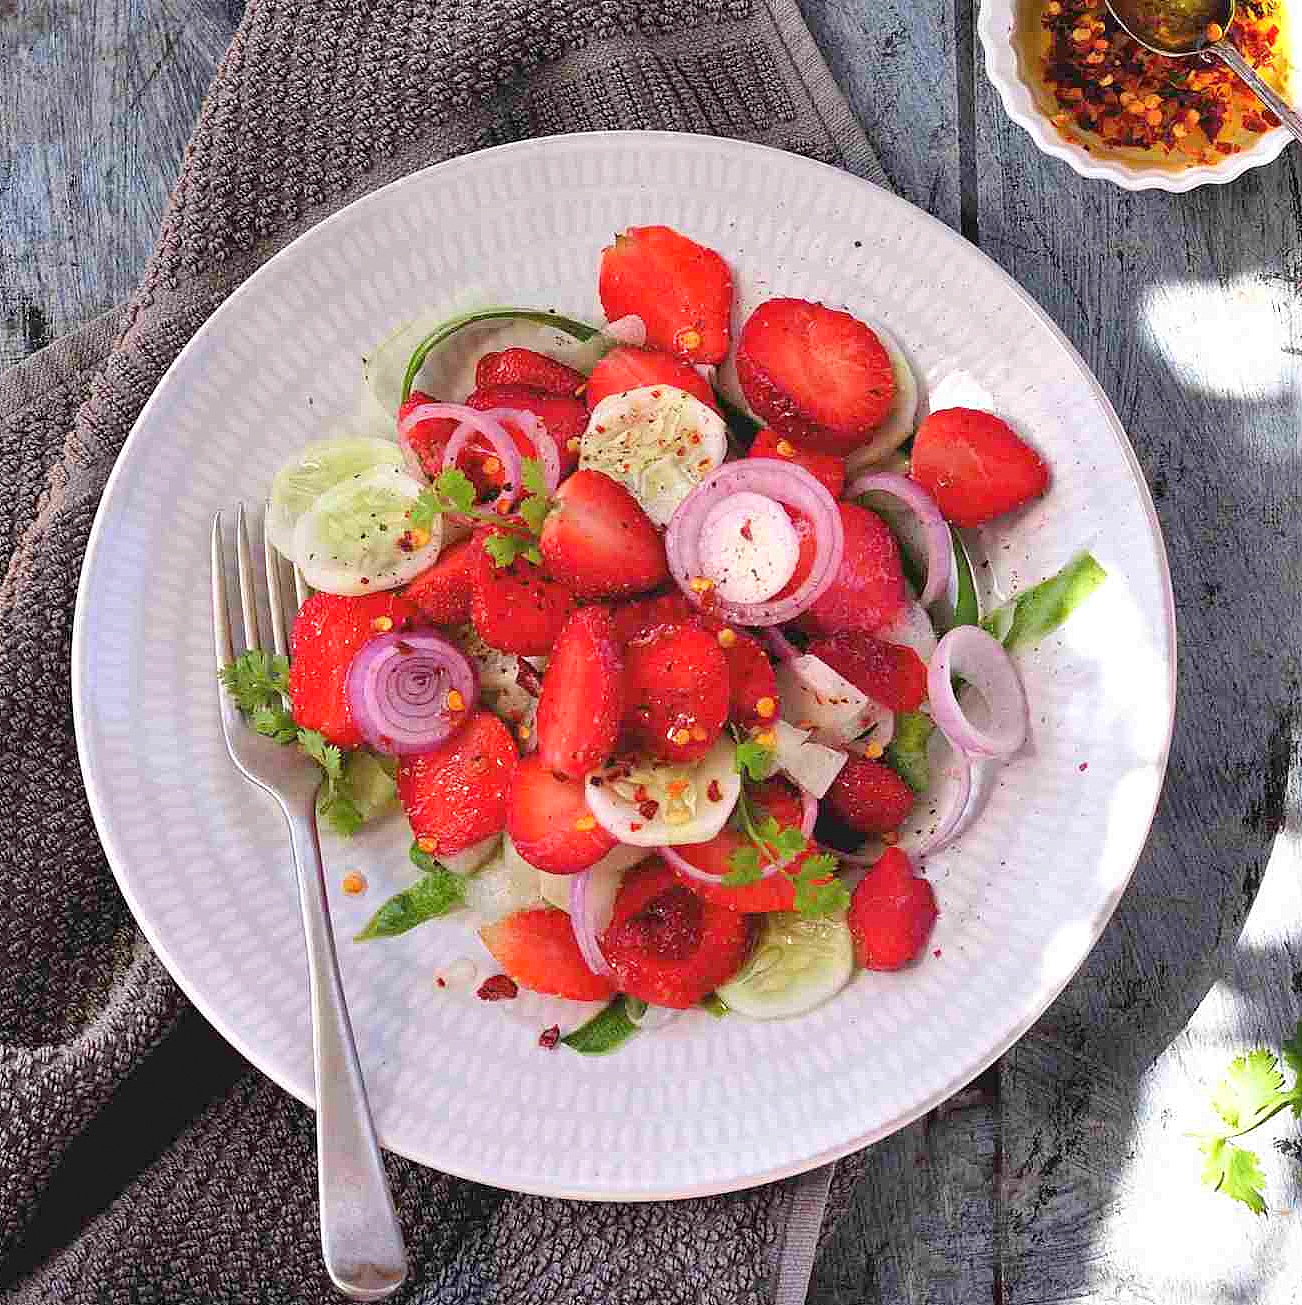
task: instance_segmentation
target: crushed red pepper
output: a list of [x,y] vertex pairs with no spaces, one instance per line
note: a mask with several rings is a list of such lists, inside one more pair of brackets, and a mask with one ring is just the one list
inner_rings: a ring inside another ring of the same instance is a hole
[[[1052,118],[1061,131],[1075,128],[1095,135],[1108,145],[1162,150],[1184,164],[1207,163],[1243,149],[1232,137],[1241,132],[1264,133],[1280,123],[1216,56],[1198,55],[1176,60],[1152,53],[1133,40],[1113,19],[1103,0],[1047,0],[1041,20],[1051,39],[1044,61],[1045,85],[1061,108]],[[1255,68],[1277,70],[1279,0],[1241,0],[1229,37]]]

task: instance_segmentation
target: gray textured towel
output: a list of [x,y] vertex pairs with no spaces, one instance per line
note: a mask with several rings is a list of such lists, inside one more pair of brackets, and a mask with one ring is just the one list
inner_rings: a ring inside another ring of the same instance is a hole
[[[312,1114],[241,1062],[191,1010],[137,931],[109,873],[84,799],[75,753],[67,673],[74,593],[89,527],[109,469],[144,401],[176,354],[227,293],[288,240],[358,195],[432,161],[515,138],[582,129],[652,127],[739,136],[799,151],[880,180],[879,167],[789,0],[254,0],[209,92],[142,287],[129,304],[0,377],[0,866],[0,1279],[19,1301],[332,1301],[318,1260]],[[390,1156],[389,1166],[414,1270],[401,1300],[464,1302],[798,1302],[804,1295],[830,1172],[725,1197],[648,1205],[587,1205],[514,1195],[447,1177]],[[831,1173],[833,1208],[844,1199],[856,1169],[852,1160]]]

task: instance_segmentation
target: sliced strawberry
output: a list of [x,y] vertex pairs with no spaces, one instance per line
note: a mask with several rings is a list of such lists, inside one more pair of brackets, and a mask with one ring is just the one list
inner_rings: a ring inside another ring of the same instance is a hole
[[[479,388],[467,398],[466,405],[480,411],[488,411],[498,408],[520,409],[533,413],[542,423],[555,442],[560,456],[560,475],[566,476],[578,465],[579,443],[587,422],[587,412],[582,402],[572,396],[559,396],[516,385],[498,385]],[[506,425],[523,457],[536,457],[533,442],[509,421]],[[481,438],[472,441],[467,449],[485,458],[491,455],[491,446]],[[500,470],[489,478],[495,487],[501,487],[503,479]]]
[[863,967],[874,970],[898,970],[916,958],[924,948],[938,914],[934,890],[926,879],[916,876],[907,855],[897,848],[888,848],[860,882],[853,893],[847,921],[852,934],[857,962]]
[[909,814],[914,804],[914,792],[896,772],[882,762],[852,754],[837,776],[826,795],[826,800],[836,816],[852,829],[864,834],[882,834],[896,830]]
[[799,552],[795,568],[790,579],[776,597],[775,601],[796,592],[809,576],[817,555],[817,538],[811,521],[801,513],[789,507],[786,510],[797,535]]
[[682,624],[707,626],[700,610],[678,588],[667,593],[618,604],[613,610],[617,640],[624,645],[639,637],[647,635],[663,626]]
[[812,635],[832,634],[849,628],[872,632],[889,625],[903,610],[906,599],[905,581],[898,545],[885,523],[872,512],[855,504],[843,502],[838,504],[844,530],[845,546],[843,559],[835,581],[799,618],[799,624]]
[[[549,577],[544,569],[520,557],[505,567],[499,567],[484,550],[476,564],[470,616],[481,639],[495,649],[524,656],[543,656],[548,654],[576,605],[572,591]],[[489,533],[499,533],[498,528],[491,528]]]
[[774,668],[763,646],[753,636],[728,628],[719,632],[716,638],[722,647],[729,674],[730,696],[729,717],[743,726],[771,723],[777,715],[779,700]]
[[539,544],[550,573],[582,598],[621,598],[655,588],[669,578],[663,537],[627,488],[598,470],[584,469],[568,477],[555,494],[555,506],[544,523]]
[[606,760],[615,748],[623,712],[623,680],[622,651],[615,634],[614,620],[607,609],[593,605],[573,613],[558,637],[547,665],[537,711],[536,724],[540,755],[545,766],[562,775],[579,779]]
[[624,730],[633,750],[648,752],[667,762],[686,764],[699,760],[714,745],[728,716],[729,680],[726,661],[716,636],[694,625],[668,625],[630,643],[625,650],[625,695]]
[[522,386],[548,394],[577,398],[586,383],[586,377],[580,372],[552,358],[526,348],[514,347],[498,352],[490,352],[481,357],[476,368],[475,383],[478,390],[501,386]]
[[[442,472],[443,451],[455,432],[458,422],[450,418],[429,418],[418,422],[406,432],[405,439],[427,475],[432,479]],[[439,402],[436,398],[423,392],[413,390],[408,399],[400,406],[397,423],[400,427],[406,418],[419,406]]]
[[611,350],[597,363],[589,377],[585,396],[589,412],[608,396],[646,387],[664,385],[686,391],[714,410],[719,411],[716,399],[709,383],[687,363],[657,350],[630,346],[618,346]]
[[1008,424],[989,412],[953,407],[930,414],[917,430],[911,456],[911,475],[932,495],[946,519],[962,528],[984,524],[1042,495],[1049,486],[1049,470],[1040,455],[1017,435]]
[[726,263],[716,252],[665,226],[630,228],[603,251],[599,279],[599,296],[609,321],[634,313],[646,324],[648,343],[695,363],[721,363],[728,352],[733,279]]
[[290,639],[289,693],[295,722],[302,728],[319,731],[328,742],[342,748],[360,748],[364,740],[352,717],[344,688],[347,671],[357,650],[377,633],[403,628],[414,621],[418,609],[405,597],[389,591],[354,598],[319,592],[309,597],[297,614]]
[[569,915],[564,911],[543,908],[517,911],[479,930],[481,939],[500,967],[522,987],[541,993],[581,1001],[603,1000],[614,994],[614,984],[608,977],[595,975],[589,970],[576,941]]
[[864,442],[867,433],[885,418],[895,397],[895,382],[889,355],[874,331],[850,315],[804,300],[784,298],[767,301],[752,314],[741,331],[736,360],[738,378],[750,408],[778,433],[800,441],[816,451],[845,455]]
[[537,752],[524,758],[516,767],[510,791],[507,816],[507,832],[520,855],[537,869],[556,874],[576,873],[593,865],[616,846],[617,840],[598,824],[586,805],[584,782],[552,772]]
[[861,631],[844,631],[835,635],[811,642],[805,651],[819,658],[871,699],[895,712],[915,711],[926,698],[927,666],[912,648],[887,642]]
[[709,902],[680,883],[672,870],[656,857],[633,869],[625,878],[616,901],[612,920],[599,945],[615,973],[620,990],[656,1006],[689,1008],[737,972],[744,961],[751,942],[750,928],[745,915]]
[[476,535],[458,541],[442,552],[435,564],[410,583],[403,592],[404,597],[416,603],[427,619],[439,625],[463,624],[470,619],[474,580],[482,548],[482,538]]
[[477,710],[460,730],[433,751],[400,758],[396,781],[399,798],[414,834],[424,850],[436,857],[454,854],[501,831],[506,825],[507,797],[518,754],[510,734],[500,720],[488,710]]
[[831,453],[817,452],[766,427],[757,434],[749,449],[748,456],[752,458],[767,458],[785,462],[793,462],[811,473],[827,488],[834,499],[839,498],[845,485],[846,471],[844,458]]
[[[671,867],[689,889],[706,900],[733,911],[748,913],[795,910],[795,890],[791,875],[798,870],[803,855],[789,867],[754,883],[733,886],[707,882],[688,875],[677,867]],[[744,833],[732,828],[726,828],[707,843],[677,846],[672,850],[693,866],[714,875],[723,876],[731,870],[731,857],[737,850],[752,845]],[[802,812],[800,798],[793,787],[785,781],[776,778],[749,789],[749,799],[762,815],[772,816],[782,827],[800,827]]]

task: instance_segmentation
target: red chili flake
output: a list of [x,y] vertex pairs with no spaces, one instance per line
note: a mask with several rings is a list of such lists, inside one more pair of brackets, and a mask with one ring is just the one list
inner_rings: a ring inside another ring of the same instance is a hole
[[445,979],[441,976],[437,976],[435,981],[437,986],[440,988],[446,988],[447,985]]
[[631,832],[635,832],[641,830],[644,826],[639,822],[630,822],[629,828]]
[[648,800],[640,802],[638,806],[639,814],[648,822],[654,820],[657,814],[659,805],[657,801],[648,799]]
[[740,532],[743,539],[749,541],[753,541],[753,535],[751,527],[751,522],[748,518],[743,525]]
[[498,974],[490,977],[483,982],[477,991],[477,995],[481,1000],[490,1001],[513,999],[518,995],[518,986],[510,977],[504,974]]
[[942,957],[942,950],[938,948],[933,951],[933,957],[938,958]]
[[652,391],[651,397],[655,399],[659,399],[661,397],[662,393],[661,389],[657,389]]
[[717,780],[711,780],[707,788],[707,796],[710,801],[715,802],[721,801],[723,796],[721,788]]
[[639,784],[635,790],[634,799],[639,803],[646,802],[649,798],[649,793],[647,789],[644,785]]
[[538,1044],[541,1048],[549,1050],[554,1049],[560,1041],[560,1031],[558,1025],[553,1025],[542,1032],[539,1037]]
[[1083,762],[1079,764],[1078,769],[1081,772],[1085,772],[1088,768],[1088,762]]

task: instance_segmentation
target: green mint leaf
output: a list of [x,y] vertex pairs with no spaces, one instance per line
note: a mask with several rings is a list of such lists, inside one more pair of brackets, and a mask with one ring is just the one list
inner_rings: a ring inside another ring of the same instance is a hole
[[1264,1214],[1266,1210],[1264,1195],[1264,1176],[1255,1153],[1218,1137],[1205,1140],[1201,1145],[1205,1158],[1201,1181],[1207,1186],[1247,1205],[1254,1213]]
[[923,712],[903,712],[896,715],[894,738],[886,748],[883,759],[915,793],[922,793],[930,786],[930,772],[927,748],[930,737],[935,727],[931,718]]
[[1106,579],[1106,572],[1087,551],[1076,555],[1055,575],[1017,596],[988,615],[981,623],[982,628],[1002,642],[1008,651],[1036,644],[1063,624],[1071,615]]
[[835,857],[827,853],[820,853],[809,857],[802,863],[795,879],[795,907],[802,915],[818,917],[834,915],[848,910],[850,902],[849,890],[835,877],[837,862]]
[[587,1055],[599,1055],[611,1053],[638,1032],[638,1026],[628,1017],[625,997],[621,995],[614,998],[602,1011],[562,1038],[562,1043],[579,1053]]
[[540,460],[527,457],[521,460],[521,480],[524,488],[529,494],[545,498],[548,492],[544,472]]
[[[425,871],[416,883],[394,895],[381,905],[364,928],[355,937],[354,941],[364,941],[376,938],[397,936],[429,920],[446,914],[465,901],[465,886],[461,877],[449,871],[424,853],[418,853],[426,864],[421,866]],[[418,865],[423,863],[417,859],[418,850],[414,844],[410,858]]]
[[741,886],[756,882],[761,878],[759,851],[755,846],[743,846],[734,850],[729,859],[730,870],[723,876],[722,883],[728,887]]
[[767,778],[771,771],[774,757],[774,752],[753,740],[747,740],[736,744],[734,760],[735,771],[753,782],[758,783]]
[[291,711],[282,705],[267,705],[256,708],[248,718],[255,732],[280,744],[293,743],[298,737],[298,727],[294,721]]
[[1212,1096],[1212,1106],[1230,1130],[1250,1129],[1280,1107],[1284,1080],[1276,1057],[1268,1051],[1258,1050],[1235,1059]]

